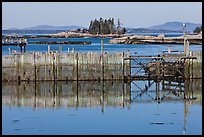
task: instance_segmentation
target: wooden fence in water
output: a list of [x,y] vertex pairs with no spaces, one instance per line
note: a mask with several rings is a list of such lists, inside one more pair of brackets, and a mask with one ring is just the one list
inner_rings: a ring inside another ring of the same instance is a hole
[[130,62],[124,62],[123,58],[130,56],[130,52],[124,53],[125,52],[107,53],[102,54],[100,53],[95,53],[91,52],[83,53],[74,52],[62,53],[50,53],[35,52],[31,53],[19,53],[11,55],[2,56],[2,81],[62,81],[85,80],[122,80],[124,77],[124,75],[129,75],[130,70]]
[[[124,58],[130,58],[130,52],[124,53],[126,52],[104,53],[105,54],[95,52],[79,53],[80,52],[73,53],[75,52],[61,53],[55,52],[50,53],[35,52],[31,53],[19,53],[10,55],[2,56],[2,81],[75,81],[98,80],[96,81],[105,80],[126,80],[125,78],[131,79],[135,77],[130,73],[134,73],[130,70],[135,65],[131,64],[131,60],[127,60]],[[185,62],[185,67],[184,65],[179,72],[183,73],[181,75],[188,79],[197,78],[202,78],[202,52],[192,52],[192,56],[198,58],[193,60]],[[178,76],[176,75],[174,76],[173,70],[180,67],[179,65],[183,66],[182,65],[173,61],[174,62],[170,62],[170,66],[168,66],[168,62],[159,62],[155,63],[160,66],[165,63],[164,68],[162,69],[156,65],[156,67],[152,67],[149,69],[155,69],[159,74],[166,74],[171,71],[173,78]],[[167,57],[159,57],[166,60],[168,59],[170,60],[174,58],[174,55]],[[166,72],[162,72],[162,70]],[[166,75],[164,75],[167,79]],[[138,77],[135,78],[138,79]]]
[[192,78],[202,78],[202,51],[198,52],[192,52],[192,56],[194,56],[198,58],[192,62],[189,63],[193,66],[190,68],[190,72],[188,73],[192,74],[189,76]]

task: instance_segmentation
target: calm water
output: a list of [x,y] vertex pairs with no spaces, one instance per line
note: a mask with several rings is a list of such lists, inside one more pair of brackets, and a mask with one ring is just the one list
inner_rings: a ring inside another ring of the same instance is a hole
[[[55,84],[51,82],[31,83],[2,83],[2,130],[3,134],[174,134],[178,135],[187,134],[202,134],[202,80],[194,80],[185,88],[184,83],[180,83],[180,87],[178,82],[161,81],[159,84],[153,81],[134,81],[129,84],[121,82],[72,82],[59,82]],[[184,95],[188,98],[193,98],[193,100],[184,99]]]
[[[202,134],[202,80],[192,80],[188,85],[183,83],[164,81],[157,83],[153,81],[134,81],[129,84],[121,82],[67,82],[62,82],[54,83],[50,82],[32,83],[2,83],[2,133],[5,134],[167,134],[180,135],[185,134],[189,135],[194,134]],[[130,50],[132,55],[145,55],[157,55],[165,51],[170,47],[174,50],[183,51],[183,45],[134,45],[123,44],[119,45],[114,45],[108,44],[109,37],[105,39],[105,52],[121,52]],[[61,45],[63,52],[67,52],[69,47],[70,52],[74,48],[75,51],[84,52],[92,51],[93,52],[101,52],[100,38],[61,38],[56,41],[79,41],[91,41],[92,45]],[[47,52],[47,45],[27,45],[27,52],[37,51],[42,52]],[[202,45],[190,45],[190,51],[198,51],[202,50]],[[54,41],[57,39],[28,39],[28,41]],[[8,47],[2,47],[2,55],[8,54]],[[58,50],[60,45],[51,45],[51,50]],[[19,51],[19,47],[10,47],[10,49]],[[184,99],[184,97],[193,98],[192,100]]]

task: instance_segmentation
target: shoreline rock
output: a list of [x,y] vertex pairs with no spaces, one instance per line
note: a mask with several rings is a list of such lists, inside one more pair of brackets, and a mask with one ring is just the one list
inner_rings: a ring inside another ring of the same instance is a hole
[[[119,38],[114,38],[109,41],[109,44],[183,44],[184,42],[184,38],[183,36],[175,37],[164,37],[166,36],[159,34],[161,35],[154,37],[156,36],[137,36],[139,35],[131,36],[127,36]],[[191,44],[202,44],[202,34],[197,34],[199,35],[186,35],[186,37]]]
[[66,44],[73,45],[78,44],[87,45],[91,44],[91,41],[62,41],[60,42],[56,41],[52,42],[48,41],[41,41],[37,42],[29,42],[29,44]]
[[2,38],[28,38],[26,39],[31,38],[117,38],[127,36],[127,34],[103,34],[105,35],[98,34],[94,35],[89,33],[85,33],[73,32],[59,32],[61,33],[53,34],[37,35],[25,36],[27,35],[21,36],[17,36],[19,35],[12,36],[8,35],[6,36],[2,36]]

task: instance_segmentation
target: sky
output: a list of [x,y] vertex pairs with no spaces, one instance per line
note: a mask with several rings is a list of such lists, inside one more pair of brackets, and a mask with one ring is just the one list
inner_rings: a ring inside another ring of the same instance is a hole
[[166,22],[170,22],[174,21],[196,23],[202,23],[202,2],[2,2],[2,29],[15,28],[22,28],[35,26],[40,25],[65,26],[75,25],[77,26],[88,27],[91,20],[98,19],[101,17],[104,19],[113,18],[115,19],[115,24],[119,18],[123,27],[132,27],[136,28],[143,27],[150,27],[154,25],[158,25],[162,24]]

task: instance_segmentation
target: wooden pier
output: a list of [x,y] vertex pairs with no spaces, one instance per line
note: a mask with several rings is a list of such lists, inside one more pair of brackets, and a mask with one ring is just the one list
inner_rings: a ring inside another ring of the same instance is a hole
[[19,46],[20,47],[20,51],[21,53],[23,48],[25,53],[26,51],[27,40],[25,39],[15,39],[17,40],[9,39],[4,39],[6,40],[2,39],[2,46]]

